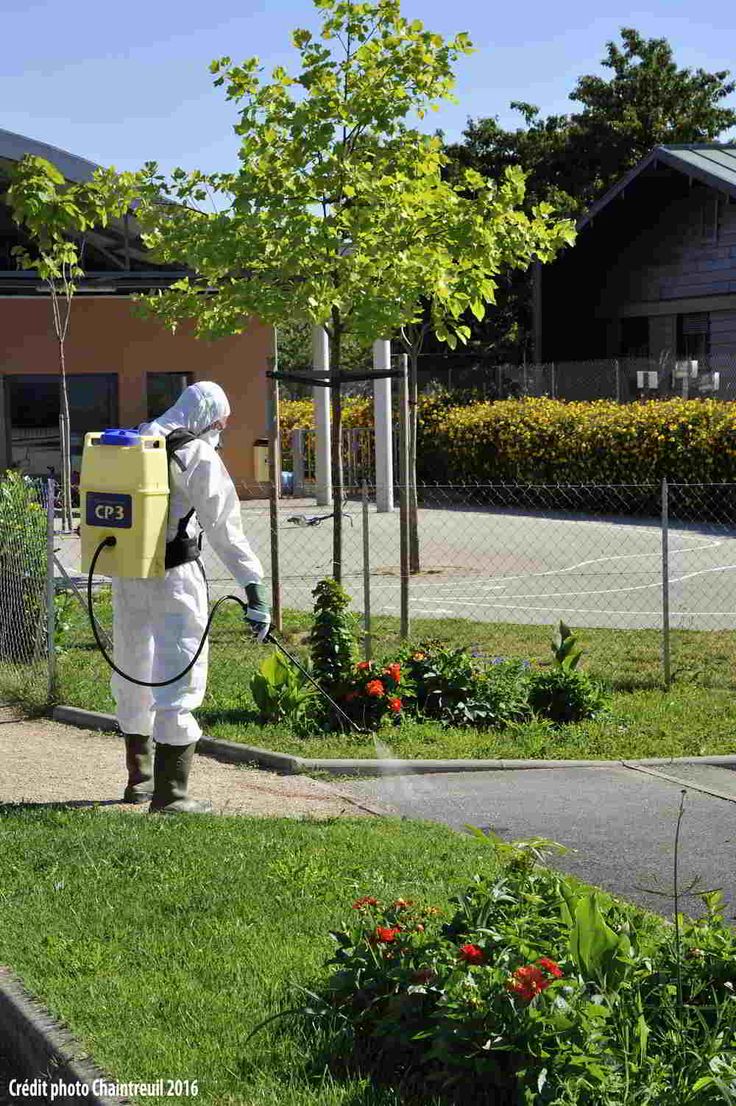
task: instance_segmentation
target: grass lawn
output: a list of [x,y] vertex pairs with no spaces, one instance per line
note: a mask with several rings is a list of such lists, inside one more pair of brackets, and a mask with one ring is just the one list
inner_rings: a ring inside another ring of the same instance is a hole
[[439,826],[395,820],[307,821],[232,818],[156,819],[101,810],[77,811],[0,808],[0,961],[19,973],[28,988],[71,1027],[97,1062],[119,1081],[199,1080],[199,1103],[237,1106],[398,1106],[400,1099],[390,1090],[377,1090],[366,1081],[334,1082],[317,1061],[321,1043],[291,1020],[276,1021],[246,1043],[249,1032],[261,1021],[304,1000],[292,985],[314,986],[325,974],[321,966],[335,947],[327,932],[348,923],[353,899],[369,892],[386,901],[402,896],[444,907],[449,895],[465,888],[476,871],[494,874],[495,853],[481,842]]
[[[45,1006],[68,1026],[97,1065],[118,1084],[176,1080],[197,1082],[197,1100],[208,1106],[400,1106],[409,1101],[396,1085],[344,1070],[345,1046],[338,1050],[331,1031],[287,1012],[311,1002],[307,992],[321,991],[332,969],[324,965],[335,949],[329,930],[351,928],[354,899],[370,893],[386,905],[401,897],[440,910],[439,925],[456,912],[449,899],[475,885],[474,877],[504,877],[497,852],[489,843],[442,826],[396,819],[302,821],[209,816],[158,819],[94,808],[88,810],[0,806],[0,963],[11,967]],[[628,914],[639,936],[661,930],[661,918],[631,906]],[[539,900],[531,893],[526,901],[531,926]],[[442,1106],[435,1098],[422,1092],[411,1102]],[[600,890],[598,899],[605,914],[613,898]],[[585,890],[587,886],[569,876],[569,885]],[[132,1094],[133,1103],[151,1101]]]
[[[593,629],[579,631],[585,653],[584,668],[612,691],[611,707],[606,717],[557,730],[535,721],[498,732],[445,727],[438,723],[405,722],[382,733],[380,738],[399,757],[594,759],[736,753],[736,635],[730,632],[675,631],[672,636],[674,683],[668,692],[661,688],[660,634],[652,630],[629,631]],[[260,725],[249,690],[249,681],[265,653],[246,639],[238,610],[221,611],[213,632],[208,693],[198,717],[207,734],[310,757],[374,757],[377,750],[371,737],[361,738],[333,734],[296,737],[285,728]],[[96,650],[80,610],[74,605],[68,611],[69,628],[63,635],[64,652],[58,657],[59,701],[101,711],[113,710],[107,666]],[[545,626],[418,620],[413,625],[413,639],[442,638],[452,642],[469,642],[491,656],[518,657],[548,662],[551,630]],[[397,619],[377,618],[375,656],[385,656],[396,646]],[[309,618],[307,614],[286,613],[286,639],[297,651]],[[109,603],[101,595],[98,608],[103,623],[110,625]]]

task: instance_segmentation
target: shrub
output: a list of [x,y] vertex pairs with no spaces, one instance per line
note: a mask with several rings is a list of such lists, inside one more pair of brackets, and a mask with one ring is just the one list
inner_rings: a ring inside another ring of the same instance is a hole
[[39,500],[39,494],[31,481],[13,469],[0,474],[0,592],[3,596],[3,633],[0,639],[0,660],[15,662],[28,662],[33,659],[37,649],[39,625],[44,618],[46,559],[46,514]]
[[648,481],[658,482],[664,477],[681,484],[736,480],[736,411],[733,404],[715,400],[655,400],[621,406],[612,401],[572,402],[542,398],[522,398],[447,408],[440,405],[421,411],[419,448],[422,472],[444,482],[504,482],[538,484],[602,484],[633,485]]
[[314,622],[309,635],[309,640],[314,678],[333,696],[341,696],[349,685],[353,675],[357,637],[355,617],[348,612],[351,596],[334,580],[328,578],[318,583],[312,593],[315,598],[314,613]]
[[608,698],[602,688],[583,672],[561,666],[552,669],[536,671],[530,676],[528,696],[529,705],[536,714],[548,718],[557,725],[575,722],[594,717],[602,710]]
[[454,725],[472,725],[480,727],[503,726],[528,716],[527,690],[529,677],[528,662],[498,658],[489,667],[462,648],[452,648],[431,641],[405,648],[399,656],[413,687],[416,710],[426,718],[435,718]]

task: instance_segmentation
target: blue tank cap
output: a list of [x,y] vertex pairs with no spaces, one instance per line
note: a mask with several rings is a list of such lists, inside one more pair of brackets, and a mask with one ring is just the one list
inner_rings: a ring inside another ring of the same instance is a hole
[[99,441],[100,445],[125,446],[132,446],[137,445],[140,441],[140,434],[136,431],[124,429],[106,429],[102,434]]

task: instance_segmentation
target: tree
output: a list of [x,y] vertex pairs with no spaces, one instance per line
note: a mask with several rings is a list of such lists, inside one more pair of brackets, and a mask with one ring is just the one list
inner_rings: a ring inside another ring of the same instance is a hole
[[[239,106],[240,169],[233,173],[207,174],[176,170],[167,182],[150,163],[138,179],[142,206],[135,211],[144,229],[146,243],[160,260],[182,262],[193,274],[146,301],[149,310],[173,327],[184,318],[196,320],[196,333],[212,338],[241,331],[252,315],[277,326],[296,319],[325,327],[329,337],[332,372],[340,372],[346,335],[368,344],[420,319],[423,302],[428,305],[433,332],[451,345],[468,337],[466,311],[481,319],[495,291],[494,274],[507,265],[527,265],[533,255],[548,261],[573,234],[571,225],[552,222],[547,204],[522,215],[523,174],[514,168],[498,186],[468,170],[456,186],[442,178],[444,158],[440,139],[408,127],[406,118],[415,111],[420,117],[452,92],[452,62],[472,48],[465,34],[448,41],[401,17],[398,0],[355,3],[344,0],[314,0],[323,17],[319,40],[301,28],[291,35],[302,64],[295,78],[278,66],[268,82],[261,80],[255,57],[237,65],[225,56],[210,65],[217,85],[224,85],[227,98]],[[340,388],[332,389],[332,459],[334,495],[333,577],[339,582],[342,574],[342,408]],[[210,194],[216,196],[221,210],[210,214],[195,207]]]
[[[279,368],[287,371],[304,373],[312,371],[312,325],[307,321],[287,320],[278,327],[278,348]],[[348,333],[344,336],[342,352],[342,368],[346,371],[364,372],[372,367],[372,349],[370,344],[356,340],[352,334]],[[295,395],[310,394],[309,386],[294,383],[288,387]]]
[[10,185],[7,192],[7,198],[14,220],[28,233],[30,249],[17,245],[12,251],[20,267],[35,270],[49,290],[54,330],[58,347],[60,375],[60,431],[62,462],[62,526],[71,530],[72,519],[71,500],[70,423],[66,370],[65,344],[77,279],[83,275],[77,236],[89,227],[107,225],[112,197],[109,186],[115,178],[115,197],[125,176],[118,180],[111,172],[100,171],[93,182],[69,184],[56,167],[41,157],[26,155],[10,169]]
[[[495,117],[468,121],[463,142],[447,147],[450,179],[469,166],[490,179],[499,179],[509,166],[522,167],[527,177],[527,209],[544,200],[563,216],[579,216],[656,145],[712,141],[736,123],[736,111],[722,106],[722,101],[736,89],[736,82],[728,81],[729,71],[709,72],[678,67],[667,39],[646,39],[633,28],[621,28],[621,46],[609,41],[601,64],[612,72],[611,77],[581,75],[569,97],[583,106],[579,113],[541,117],[537,106],[515,100],[510,106],[522,115],[525,126],[509,130],[502,128]],[[499,305],[518,319],[517,357],[530,336],[527,305],[530,298],[529,280],[517,280],[514,276]],[[473,330],[472,340],[493,348],[503,348],[508,331],[494,325],[504,312],[498,312]]]

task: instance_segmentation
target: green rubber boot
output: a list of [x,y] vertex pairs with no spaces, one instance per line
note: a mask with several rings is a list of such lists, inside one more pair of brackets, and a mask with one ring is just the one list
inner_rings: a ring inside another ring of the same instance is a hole
[[153,783],[152,745],[150,737],[140,735],[124,734],[125,742],[126,765],[128,776],[128,782],[123,795],[123,803],[138,804],[150,801],[154,790]]
[[196,744],[195,742],[185,746],[156,743],[154,766],[154,787],[153,796],[148,813],[207,813],[212,811],[212,803],[187,798],[188,780]]

